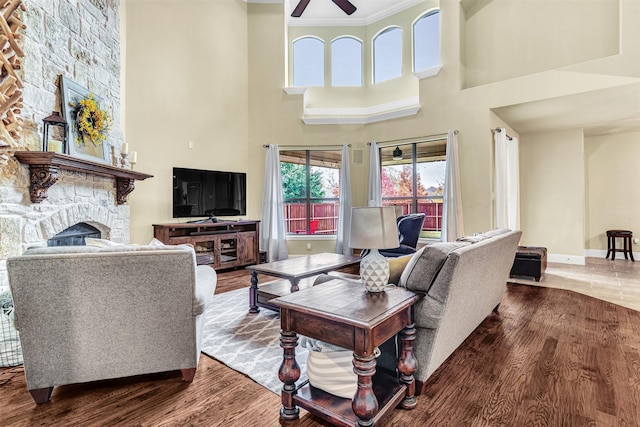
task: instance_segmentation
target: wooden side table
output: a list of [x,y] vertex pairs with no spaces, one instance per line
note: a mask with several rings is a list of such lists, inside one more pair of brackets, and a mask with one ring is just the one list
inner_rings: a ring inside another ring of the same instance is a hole
[[[279,378],[284,383],[281,395],[282,403],[280,418],[286,421],[298,419],[299,413],[298,406],[336,425],[343,426],[370,426],[376,424],[392,409],[399,405],[406,409],[412,409],[416,406],[414,373],[418,366],[413,355],[413,342],[415,338],[415,329],[413,321],[413,305],[421,296],[403,288],[391,288],[381,293],[368,293],[363,286],[336,279],[271,301],[280,308],[281,322],[281,345],[284,349],[283,361],[279,370]],[[300,368],[295,359],[295,350],[298,339],[297,333],[354,350],[354,371],[358,377],[357,391],[351,401],[337,397],[311,386],[307,381],[296,387],[296,382],[300,377]],[[381,372],[376,374],[376,360],[374,356],[374,349],[399,332],[403,347],[397,366],[401,374],[399,380]]]
[[[286,259],[269,263],[253,265],[246,267],[251,273],[251,285],[249,289],[249,313],[259,313],[259,307],[275,310],[279,309],[269,301],[276,296],[282,296],[296,292],[300,289],[299,284],[301,280],[324,273],[359,264],[360,258],[331,253],[322,253],[311,255]],[[258,274],[262,274],[289,280],[289,286],[283,287],[282,282],[274,282],[258,288]]]

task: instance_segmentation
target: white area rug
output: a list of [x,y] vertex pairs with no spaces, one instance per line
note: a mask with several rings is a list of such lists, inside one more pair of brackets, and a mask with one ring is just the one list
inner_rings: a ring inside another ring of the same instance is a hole
[[[204,314],[205,318],[203,337],[202,352],[223,363],[233,369],[244,374],[259,384],[279,395],[282,385],[278,377],[278,372],[283,356],[283,351],[280,345],[280,319],[279,314],[271,310],[261,308],[258,314],[249,314],[249,295],[248,288],[233,291],[215,295],[211,305]],[[302,375],[298,383],[306,378],[306,368],[307,350],[299,345],[296,349],[296,359],[301,369]]]

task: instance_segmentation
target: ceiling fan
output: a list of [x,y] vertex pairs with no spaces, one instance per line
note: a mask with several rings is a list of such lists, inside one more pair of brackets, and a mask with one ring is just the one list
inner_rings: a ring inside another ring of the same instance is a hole
[[[332,0],[335,4],[343,10],[347,15],[351,15],[356,11],[356,7],[348,0]],[[300,17],[311,0],[300,0],[296,7],[290,16],[294,17]]]

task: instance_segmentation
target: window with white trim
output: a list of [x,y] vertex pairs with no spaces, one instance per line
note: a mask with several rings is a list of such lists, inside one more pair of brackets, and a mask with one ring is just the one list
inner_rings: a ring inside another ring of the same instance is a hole
[[440,239],[442,223],[442,208],[446,160],[446,139],[441,140],[417,142],[382,147],[379,149],[380,155],[383,206],[395,206],[402,209],[402,214],[417,213],[425,213],[425,220],[420,236],[421,238]]
[[335,235],[337,231],[339,207],[340,172],[342,158],[341,149],[331,150],[320,149],[308,150],[282,150],[280,152],[280,162],[283,182],[285,221],[287,234],[308,235]]
[[331,46],[331,70],[332,86],[362,86],[362,41],[350,36],[342,36],[332,41]]
[[378,83],[402,76],[402,28],[398,27],[390,27],[383,30],[373,38],[373,82]]
[[324,86],[324,42],[319,38],[307,36],[293,41],[293,85],[299,87]]
[[417,19],[413,25],[413,62],[414,72],[418,72],[430,68],[440,65],[440,27],[439,10],[433,10],[426,13]]

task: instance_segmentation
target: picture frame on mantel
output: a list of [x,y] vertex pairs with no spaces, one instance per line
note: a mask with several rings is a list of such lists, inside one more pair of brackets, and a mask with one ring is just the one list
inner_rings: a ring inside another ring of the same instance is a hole
[[65,76],[60,76],[60,83],[62,110],[62,114],[68,124],[68,131],[67,154],[72,156],[106,164],[110,164],[108,149],[108,145],[105,141],[99,145],[95,145],[91,143],[85,144],[81,144],[78,140],[77,120],[74,113],[74,105],[91,94],[96,101],[103,105],[103,99]]

